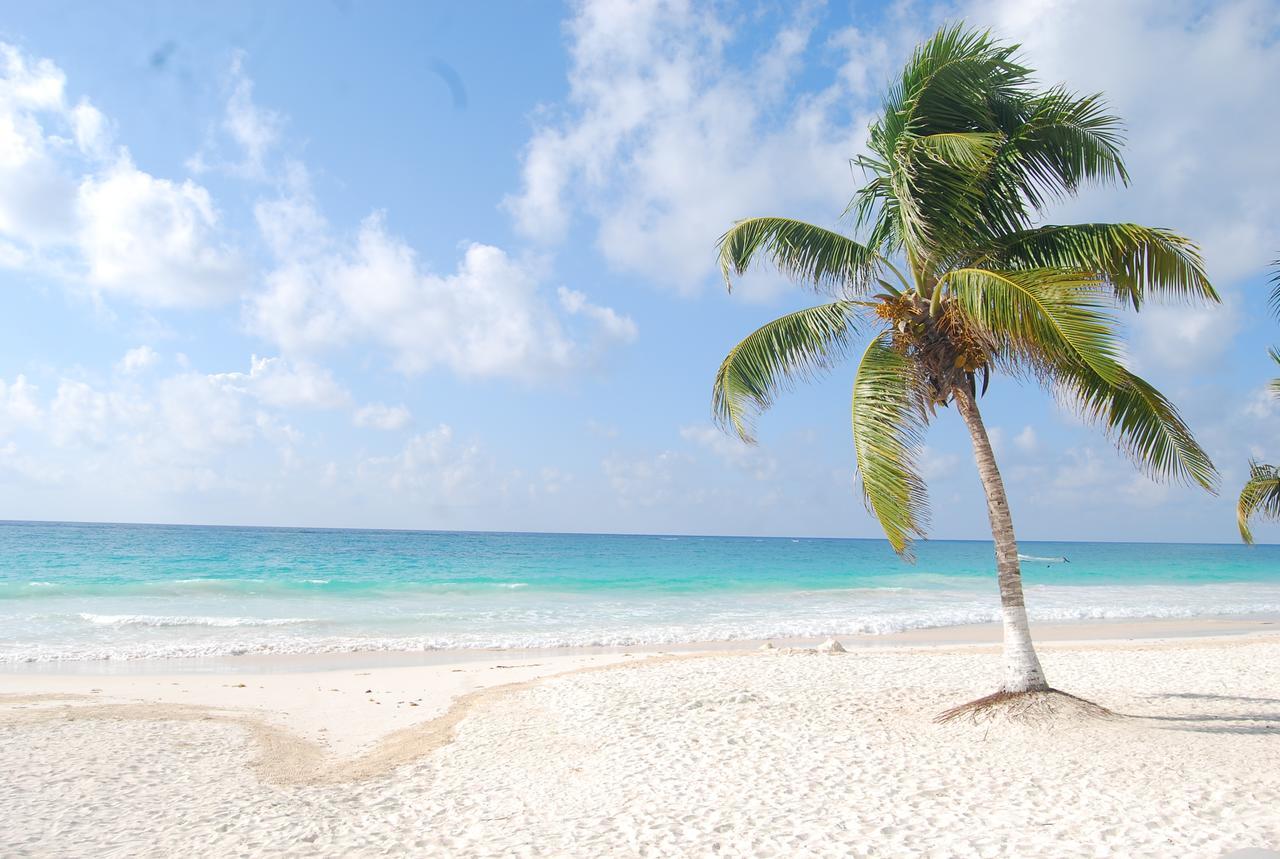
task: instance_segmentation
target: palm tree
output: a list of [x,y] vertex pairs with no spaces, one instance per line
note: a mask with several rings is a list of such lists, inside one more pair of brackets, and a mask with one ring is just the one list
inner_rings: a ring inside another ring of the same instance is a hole
[[1167,397],[1124,367],[1116,309],[1139,310],[1148,299],[1218,302],[1194,243],[1170,230],[1125,223],[1035,225],[1046,203],[1073,194],[1084,182],[1128,182],[1120,151],[1120,123],[1098,95],[1080,96],[1060,86],[1038,89],[1010,46],[959,25],[944,28],[917,49],[885,97],[883,113],[870,127],[868,155],[855,160],[869,178],[850,204],[862,242],[840,232],[785,218],[752,218],[738,222],[719,240],[720,258],[728,287],[761,255],[792,279],[832,299],[765,324],[729,351],[715,378],[712,409],[720,425],[753,443],[753,420],[784,389],[831,367],[861,338],[866,339],[854,369],[851,416],[853,443],[865,501],[896,551],[910,560],[910,541],[926,534],[927,492],[915,459],[923,432],[940,408],[954,403],[968,430],[985,494],[993,537],[1004,632],[1005,675],[1000,692],[973,705],[1050,690],[1031,642],[1009,503],[977,401],[995,372],[1037,382],[1102,426],[1147,475],[1217,488],[1215,468]]
[[[1270,521],[1280,521],[1280,470],[1276,466],[1250,461],[1250,478],[1242,489],[1237,506],[1237,521],[1242,540],[1249,545],[1254,542],[1249,522],[1256,515]],[[1273,263],[1276,269],[1270,301],[1273,312],[1280,317],[1280,258]],[[1280,377],[1271,381],[1269,388],[1273,396],[1280,397]],[[1275,363],[1280,364],[1280,351],[1273,347],[1268,353]]]

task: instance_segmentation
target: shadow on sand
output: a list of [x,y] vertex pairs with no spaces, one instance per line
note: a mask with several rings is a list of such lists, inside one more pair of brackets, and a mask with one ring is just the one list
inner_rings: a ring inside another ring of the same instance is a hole
[[1162,727],[1173,730],[1228,734],[1280,734],[1280,699],[1276,698],[1223,695],[1200,693],[1167,693],[1148,697],[1154,701],[1167,701],[1174,699],[1234,704],[1276,705],[1274,711],[1219,712],[1197,713],[1181,715],[1143,715],[1135,717],[1154,722],[1166,723]]

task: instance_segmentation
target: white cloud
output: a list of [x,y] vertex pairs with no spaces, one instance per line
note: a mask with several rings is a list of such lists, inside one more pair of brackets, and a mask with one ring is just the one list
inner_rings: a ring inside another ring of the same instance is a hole
[[1017,447],[1022,451],[1026,453],[1034,452],[1038,447],[1038,437],[1033,427],[1027,424],[1020,433],[1015,437],[1014,442]]
[[1272,390],[1270,384],[1265,387],[1257,389],[1249,399],[1245,407],[1245,414],[1252,418],[1269,419],[1276,415],[1280,401]]
[[367,217],[352,242],[324,237],[324,220],[305,199],[292,198],[258,205],[259,227],[282,258],[268,278],[266,289],[249,300],[249,326],[291,353],[313,353],[357,340],[386,348],[398,370],[412,375],[443,366],[464,377],[540,378],[575,369],[593,360],[599,348],[635,339],[635,323],[611,309],[592,304],[579,294],[570,292],[569,313],[587,316],[597,338],[597,350],[584,349],[542,296],[540,264],[513,258],[500,248],[475,242],[466,247],[455,272],[443,276],[425,269],[412,247],[388,231],[381,215]]
[[[202,149],[188,160],[187,165],[195,174],[216,169],[244,178],[261,180],[267,177],[267,156],[281,141],[284,119],[280,113],[259,106],[253,99],[254,83],[245,70],[246,53],[237,50],[233,55],[227,78],[227,100],[223,117],[217,127],[216,134],[212,129]],[[219,144],[223,136],[238,150],[234,157],[224,155]]]
[[624,507],[631,506],[651,507],[671,501],[676,487],[676,476],[678,469],[688,464],[689,457],[669,451],[664,451],[650,457],[635,459],[613,456],[602,461],[602,470],[620,505]]
[[116,365],[116,370],[127,375],[138,373],[155,365],[159,360],[159,354],[147,344],[127,350]]
[[24,375],[19,374],[12,383],[7,383],[4,379],[0,379],[0,434],[16,427],[35,425],[43,415],[43,411],[36,399],[38,389],[28,381]]
[[338,408],[349,404],[350,394],[333,377],[328,370],[308,362],[288,362],[278,357],[259,357],[255,355],[251,359],[250,371],[246,374],[237,372],[218,374],[209,377],[212,381],[251,395],[265,404],[281,407]]
[[246,284],[247,270],[236,251],[218,241],[218,215],[207,190],[189,180],[180,184],[157,178],[136,168],[124,154],[113,165],[85,179],[79,187],[76,208],[80,223],[76,237],[87,271],[87,282],[104,292],[118,294],[148,306],[210,306],[235,296]]
[[369,458],[360,466],[360,477],[399,492],[406,492],[436,505],[448,507],[474,503],[493,481],[486,479],[488,468],[482,458],[479,446],[474,443],[460,443],[455,440],[452,427],[441,423],[434,430],[414,435],[395,456]]
[[50,61],[30,59],[14,46],[0,44],[0,261],[9,266],[29,268],[52,274],[95,293],[115,294],[151,306],[202,306],[227,299],[244,285],[244,269],[238,253],[222,240],[218,215],[207,190],[189,180],[179,183],[156,177],[137,168],[126,148],[113,145],[110,121],[86,99],[72,105],[67,102],[65,74]]
[[208,453],[246,443],[253,437],[257,423],[246,408],[243,398],[235,387],[225,384],[222,376],[188,373],[165,379],[159,384],[156,397],[158,416],[173,442],[186,450]]
[[[813,216],[829,222],[839,214],[852,190],[847,160],[861,148],[868,116],[849,112],[867,93],[867,81],[877,74],[888,52],[865,50],[870,41],[846,30],[824,46],[812,46],[810,17],[804,9],[784,23],[767,49],[741,60],[730,49],[739,32],[705,5],[673,0],[635,0],[631,2],[579,3],[569,25],[571,62],[569,105],[558,111],[548,109],[524,151],[522,189],[503,203],[524,235],[551,242],[561,240],[579,209],[594,221],[598,246],[610,263],[690,294],[709,284],[715,256],[714,239],[736,219],[761,214]],[[833,83],[816,93],[803,90],[798,75],[816,57],[830,55],[840,61]],[[745,286],[772,290],[777,279],[754,279]]]
[[[166,499],[235,498],[238,510],[282,496],[303,505],[310,487],[340,487],[345,494],[338,515],[346,517],[369,500],[400,492],[435,513],[496,503],[502,496],[502,480],[477,443],[458,441],[452,428],[444,424],[409,438],[398,452],[384,457],[349,454],[337,460],[314,456],[323,439],[309,436],[284,418],[284,410],[296,405],[341,405],[346,393],[328,384],[325,371],[286,363],[277,358],[254,358],[248,373],[206,373],[186,371],[159,378],[114,374],[106,384],[62,376],[51,396],[42,400],[36,387],[23,376],[0,384],[0,476],[9,490],[18,485],[34,490],[57,483],[59,493],[74,499],[95,498],[99,504],[127,497],[174,515]],[[375,404],[360,411],[380,427],[404,426],[409,416],[405,407]],[[550,469],[541,475],[543,492],[556,492],[571,479]],[[395,520],[405,524],[423,524],[410,516]],[[380,507],[382,514],[394,512],[394,507]]]
[[119,424],[132,422],[138,415],[138,411],[124,395],[114,392],[102,392],[83,381],[64,379],[59,384],[54,398],[49,407],[49,426],[51,437],[55,444],[62,446],[80,444],[95,446],[103,445],[111,438]]
[[354,425],[390,431],[401,429],[408,425],[411,419],[410,411],[403,404],[391,406],[381,403],[370,403],[357,410],[353,416]]
[[622,343],[634,342],[638,336],[638,327],[632,319],[622,315],[613,309],[591,303],[584,293],[561,286],[557,291],[561,307],[570,315],[582,315],[594,320],[598,325],[602,336],[607,340]]
[[246,487],[268,479],[254,455],[255,444],[288,460],[302,435],[270,413],[273,397],[260,374],[206,374],[188,371],[153,380],[127,373],[116,376],[112,385],[98,385],[82,379],[62,377],[50,399],[42,403],[35,387],[21,377],[8,386],[0,382],[0,430],[9,429],[14,438],[3,458],[10,472],[34,483],[75,482],[86,492],[97,493],[103,486],[115,486],[122,492],[206,491],[217,488]]
[[76,182],[63,167],[63,159],[74,159],[79,153],[59,136],[46,134],[41,118],[50,115],[61,130],[71,131],[65,105],[65,75],[48,60],[32,60],[10,45],[0,43],[0,233],[28,251],[63,240],[73,227],[73,206]]
[[231,71],[232,91],[228,101],[224,125],[225,130],[243,149],[245,156],[244,169],[256,174],[262,173],[264,156],[279,140],[282,120],[278,113],[261,108],[253,100],[253,83],[243,69],[244,53],[238,51],[233,59]]

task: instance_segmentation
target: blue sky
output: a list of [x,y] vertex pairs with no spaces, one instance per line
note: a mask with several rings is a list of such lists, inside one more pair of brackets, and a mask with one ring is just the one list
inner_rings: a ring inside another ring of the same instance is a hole
[[[1280,458],[1280,414],[1263,393],[1276,326],[1265,313],[1267,262],[1280,253],[1280,164],[1273,155],[1280,119],[1268,106],[1280,85],[1280,5],[1260,2],[1058,2],[698,4],[644,0],[575,4],[334,3],[265,4],[0,4],[0,314],[0,518],[388,527],[878,536],[854,489],[847,424],[848,370],[787,396],[760,422],[760,446],[746,449],[709,422],[710,380],[725,350],[762,321],[804,304],[807,295],[762,271],[728,295],[715,270],[715,240],[735,218],[776,213],[832,224],[856,186],[847,161],[860,150],[883,84],[938,23],[962,17],[1020,43],[1044,80],[1107,93],[1128,124],[1131,188],[1091,190],[1049,213],[1048,221],[1131,220],[1175,228],[1200,241],[1225,305],[1214,309],[1160,307],[1131,322],[1129,363],[1175,398],[1224,473],[1223,496],[1147,482],[1106,441],[1038,390],[999,380],[984,402],[1023,537],[1045,539],[1234,540],[1233,498],[1251,455]],[[985,509],[961,425],[944,411],[923,451],[936,537],[986,537]]]

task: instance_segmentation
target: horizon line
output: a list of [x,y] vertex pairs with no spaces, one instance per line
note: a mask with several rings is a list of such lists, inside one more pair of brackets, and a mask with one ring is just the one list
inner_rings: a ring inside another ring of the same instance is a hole
[[[701,539],[742,539],[851,541],[889,543],[884,537],[826,536],[798,534],[722,534],[700,533],[588,531],[555,531],[508,529],[448,529],[351,526],[278,525],[174,522],[135,522],[108,520],[82,520],[0,519],[0,526],[35,525],[121,526],[135,527],[297,531],[350,531],[376,533],[504,535],[606,537],[675,537]],[[1045,543],[1141,545],[1247,546],[1238,542],[1178,540],[1058,539],[1025,539],[1018,543]],[[929,543],[961,542],[966,543],[994,543],[993,539],[940,537],[936,538],[921,538],[916,542]],[[1276,543],[1254,543],[1258,546],[1280,545]]]

